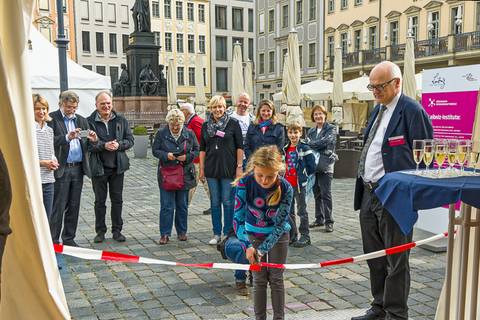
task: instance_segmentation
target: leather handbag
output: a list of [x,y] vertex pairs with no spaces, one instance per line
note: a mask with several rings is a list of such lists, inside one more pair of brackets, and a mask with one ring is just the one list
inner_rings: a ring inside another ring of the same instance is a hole
[[[183,163],[173,165],[169,166],[160,166],[161,184],[161,188],[167,191],[174,191],[181,190],[185,187],[184,170]],[[184,146],[184,152],[186,152],[186,140]]]

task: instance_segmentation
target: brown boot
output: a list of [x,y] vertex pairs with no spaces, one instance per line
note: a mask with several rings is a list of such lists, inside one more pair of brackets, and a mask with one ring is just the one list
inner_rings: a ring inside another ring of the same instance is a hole
[[245,282],[236,282],[235,286],[236,286],[238,296],[239,295],[244,296],[248,296],[249,292]]

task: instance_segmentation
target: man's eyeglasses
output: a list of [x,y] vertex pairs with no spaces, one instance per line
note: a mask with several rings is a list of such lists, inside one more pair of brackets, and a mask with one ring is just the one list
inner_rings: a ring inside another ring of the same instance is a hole
[[385,88],[388,85],[393,81],[397,79],[398,78],[394,78],[390,80],[381,84],[376,85],[370,84],[367,85],[367,89],[370,91],[372,91],[376,90],[380,92],[382,92]]

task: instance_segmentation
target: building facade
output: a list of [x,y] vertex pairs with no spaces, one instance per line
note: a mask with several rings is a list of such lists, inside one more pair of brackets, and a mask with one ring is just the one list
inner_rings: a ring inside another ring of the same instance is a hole
[[255,15],[254,13],[255,5],[253,0],[233,0],[229,1],[221,0],[212,0],[210,3],[210,14],[212,18],[211,29],[211,50],[212,70],[211,74],[212,82],[212,94],[227,95],[231,92],[232,84],[232,71],[233,49],[235,43],[239,42],[242,48],[242,57],[244,62],[248,60],[254,61],[255,53]]
[[[184,99],[195,95],[195,80],[196,56],[199,55],[203,61],[203,70],[205,90],[206,96],[211,95],[211,85],[210,32],[210,2],[205,0],[179,1],[171,0],[150,0],[151,18],[151,24],[152,30],[155,34],[155,41],[160,47],[159,63],[167,66],[169,59],[173,58],[175,63],[177,76],[177,98]],[[165,67],[165,72],[170,72]]]
[[[57,37],[58,26],[57,23],[57,11],[56,0],[36,0],[34,3],[34,7],[32,23],[50,42],[54,44]],[[76,46],[75,27],[74,20],[75,22],[74,0],[63,0],[64,24],[66,36],[70,41],[67,47],[67,54],[72,60],[76,61]]]
[[272,98],[273,94],[281,90],[282,75],[284,56],[287,51],[287,41],[289,32],[294,29],[298,32],[299,48],[302,83],[309,82],[322,76],[324,59],[323,54],[324,50],[322,41],[324,30],[324,16],[323,1],[315,0],[256,0],[256,37],[257,41],[256,64],[256,99]]
[[416,72],[427,69],[457,65],[464,65],[478,63],[480,56],[480,2],[476,1],[430,0],[405,0],[401,1],[379,0],[325,0],[325,22],[324,51],[325,60],[324,64],[326,77],[331,77],[333,70],[333,53],[335,47],[341,46],[343,53],[344,80],[348,80],[370,71],[377,62],[384,60],[390,60],[403,66],[406,37],[410,33],[415,39],[415,56]]
[[76,40],[77,55],[78,63],[84,67],[100,74],[110,76],[112,80],[112,84],[118,80],[121,64],[126,62],[126,49],[128,45],[129,35],[134,28],[130,9],[136,0],[75,0]]

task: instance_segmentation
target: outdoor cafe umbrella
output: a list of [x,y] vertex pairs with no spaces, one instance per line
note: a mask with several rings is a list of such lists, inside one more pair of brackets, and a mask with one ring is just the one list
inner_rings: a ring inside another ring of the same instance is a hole
[[245,77],[245,86],[244,84],[245,91],[250,97],[251,100],[253,100],[253,87],[254,89],[253,82],[252,62],[253,61],[247,60],[244,71]]
[[239,95],[245,91],[244,86],[243,74],[242,59],[242,54],[240,42],[236,42],[234,46],[233,58],[232,69],[232,103],[235,105]]
[[414,37],[410,35],[407,38],[404,59],[403,87],[402,88],[403,94],[412,98],[412,99],[416,99],[417,93],[416,89],[415,70],[415,65],[414,58],[415,60],[414,49]]
[[195,58],[195,111],[201,118],[206,119],[206,102],[203,72],[203,55],[197,54]]
[[288,68],[287,64],[288,62],[288,51],[284,56],[284,60],[282,74],[282,89],[280,93],[281,108],[281,112],[282,114],[286,113],[287,109],[287,100],[286,95],[287,97],[287,90],[288,72]]
[[334,59],[333,83],[332,108],[333,122],[340,125],[343,121],[343,102],[344,98],[343,87],[342,61],[342,48],[340,47],[335,48]]
[[298,45],[298,33],[293,29],[289,34],[287,44],[288,55],[286,58],[286,64],[285,68],[288,70],[284,74],[285,79],[282,80],[286,82],[284,90],[285,99],[287,106],[286,123],[297,122],[303,126],[305,126],[305,122],[303,112],[300,107],[301,97],[301,90],[300,63]]
[[167,100],[169,108],[176,105],[177,101],[176,92],[177,87],[176,70],[174,60],[173,58],[170,58],[168,62],[167,81],[167,90],[168,98]]

